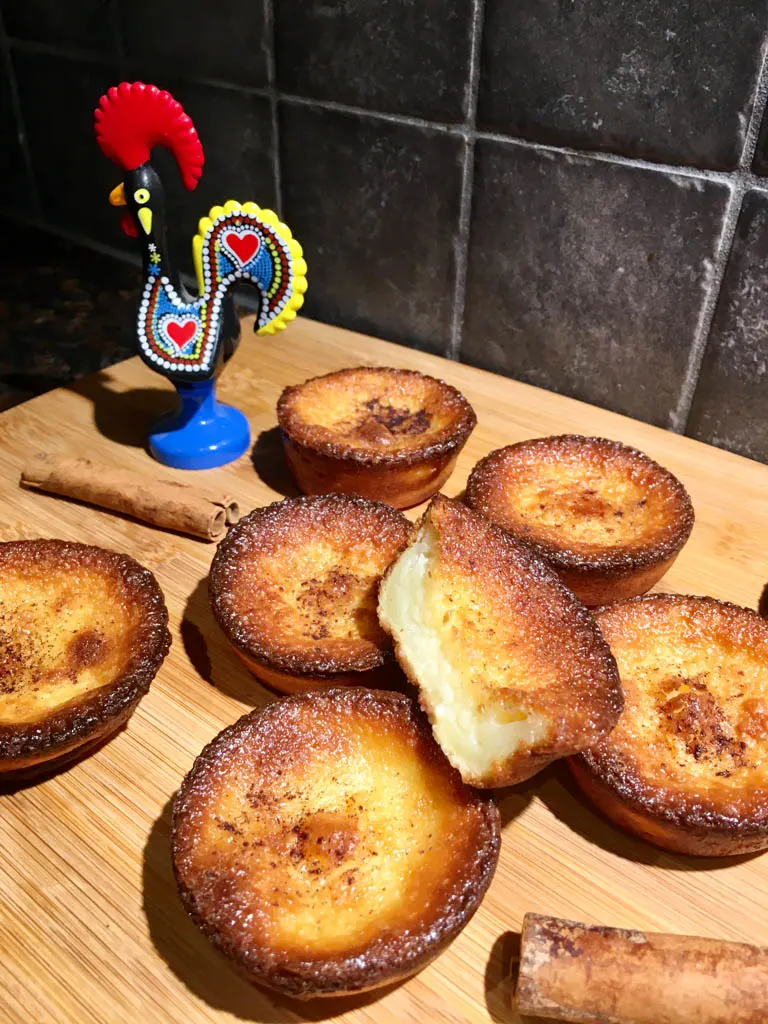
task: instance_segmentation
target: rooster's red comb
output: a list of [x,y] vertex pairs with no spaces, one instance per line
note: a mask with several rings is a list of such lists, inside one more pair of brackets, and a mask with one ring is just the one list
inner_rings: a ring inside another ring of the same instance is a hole
[[181,106],[169,93],[151,85],[123,82],[103,95],[95,112],[95,129],[98,143],[104,154],[125,170],[134,170],[149,159],[151,149],[157,144],[170,149],[177,161],[183,182],[187,189],[194,189],[201,175],[204,159],[203,149],[192,121],[184,112]]

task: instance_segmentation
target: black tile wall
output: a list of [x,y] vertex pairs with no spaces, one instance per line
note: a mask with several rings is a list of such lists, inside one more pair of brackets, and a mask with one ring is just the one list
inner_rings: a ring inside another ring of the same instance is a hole
[[153,81],[175,94],[195,122],[207,154],[203,179],[195,193],[183,191],[171,155],[157,149],[152,158],[167,184],[172,252],[182,269],[191,270],[191,238],[208,207],[232,197],[278,209],[304,245],[310,267],[307,315],[464,360],[660,424],[768,461],[761,397],[765,358],[762,266],[768,264],[768,6],[760,0],[419,0],[78,0],[0,0],[0,52],[12,77],[0,83],[0,212],[29,220],[46,223],[58,231],[135,253],[106,197],[121,175],[94,144],[91,113],[102,91],[125,78]]
[[14,65],[36,181],[45,217],[54,224],[82,236],[89,236],[106,243],[129,248],[128,242],[117,232],[115,210],[108,205],[108,194],[119,179],[119,170],[103,156],[96,143],[93,126],[93,113],[100,96],[112,83],[112,76],[106,66],[42,54],[17,51],[14,55]]
[[454,246],[459,207],[463,144],[459,138],[382,120],[282,103],[280,115],[284,217],[304,247],[311,274],[305,313],[310,316],[437,352],[448,350],[455,271]]
[[463,357],[480,366],[666,426],[675,408],[697,322],[708,261],[713,258],[728,195],[724,187],[625,166],[537,152],[507,143],[482,141],[478,144],[474,203],[470,241]]
[[32,196],[21,145],[20,127],[17,123],[12,98],[12,89],[7,67],[4,61],[0,60],[0,141],[0,206],[5,205],[13,206],[18,205],[29,207],[32,201]]
[[95,51],[103,55],[115,53],[115,32],[110,9],[112,0],[36,0],[2,0],[2,14],[8,35],[24,40]]
[[276,6],[276,54],[278,87],[284,92],[378,110],[453,122],[464,120],[470,52],[472,0],[341,0],[279,0]]
[[688,424],[688,432],[699,439],[768,462],[768,273],[768,195],[753,193],[747,195],[739,220],[732,255],[723,285]]
[[488,129],[535,140],[711,168],[734,168],[738,162],[760,62],[760,53],[768,19],[768,9],[762,0],[619,0],[488,0],[482,54],[479,124]]
[[165,76],[216,80],[260,88],[267,84],[268,62],[263,0],[202,0],[194,4],[186,0],[119,0],[119,25],[127,57],[141,59],[149,70],[147,77],[151,80]]

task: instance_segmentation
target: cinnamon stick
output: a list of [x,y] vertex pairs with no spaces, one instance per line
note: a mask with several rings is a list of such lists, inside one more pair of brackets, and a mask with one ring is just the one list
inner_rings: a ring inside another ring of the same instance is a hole
[[768,949],[740,943],[685,936],[589,926],[530,913],[524,919],[516,997],[519,1014],[576,1024],[765,1024],[768,1020]]
[[36,456],[23,468],[20,481],[23,486],[79,500],[99,507],[126,514],[153,525],[212,541],[222,539],[229,525],[238,521],[240,515],[237,503],[231,496],[204,486],[190,485],[167,479],[160,479],[80,458],[57,458],[42,454]]

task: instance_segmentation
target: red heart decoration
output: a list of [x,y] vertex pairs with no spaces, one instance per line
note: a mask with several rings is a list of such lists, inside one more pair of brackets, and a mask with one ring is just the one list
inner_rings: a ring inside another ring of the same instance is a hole
[[198,327],[196,320],[191,319],[181,322],[170,320],[166,323],[165,328],[167,335],[177,347],[182,348],[189,341],[193,338],[197,331]]
[[242,265],[246,264],[255,256],[259,249],[260,243],[259,237],[256,233],[251,231],[240,233],[233,231],[229,231],[224,235],[223,240],[225,245],[236,257]]

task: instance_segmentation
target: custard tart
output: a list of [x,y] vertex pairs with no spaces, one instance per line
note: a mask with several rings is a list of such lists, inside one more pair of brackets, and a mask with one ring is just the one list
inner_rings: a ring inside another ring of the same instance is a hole
[[591,615],[562,584],[554,572],[527,547],[458,502],[438,494],[430,504],[411,543],[389,569],[380,587],[379,620],[393,637],[398,660],[420,692],[420,700],[431,721],[437,742],[468,784],[483,787],[511,785],[530,777],[555,759],[591,746],[608,733],[617,721],[623,702],[615,662]]
[[298,998],[360,992],[400,980],[423,968],[459,933],[477,909],[492,878],[501,844],[499,814],[491,799],[465,786],[434,742],[428,724],[410,699],[401,694],[356,687],[310,692],[283,698],[242,718],[215,738],[197,758],[175,801],[173,817],[173,861],[181,898],[189,914],[217,948],[234,961],[250,980]]
[[97,745],[125,723],[149,687],[169,648],[170,638],[163,595],[153,575],[128,556],[90,546],[56,540],[35,540],[0,543],[0,778],[28,776],[55,769]]
[[475,412],[461,393],[445,382],[414,371],[393,368],[361,367],[334,372],[285,389],[278,402],[277,413],[289,466],[300,489],[306,493],[354,493],[405,509],[430,498],[447,480],[461,451],[476,423]]
[[529,440],[498,449],[479,462],[468,479],[465,503],[528,544],[557,571],[561,579],[586,605],[597,606],[639,595],[651,588],[671,566],[691,533],[695,516],[690,499],[680,480],[640,451],[609,439],[563,435]]
[[742,854],[768,848],[768,622],[754,612],[709,598],[658,594],[614,605],[597,612],[598,623],[617,661],[625,697],[624,709],[614,732],[570,763],[581,788],[612,821],[654,844],[676,852],[704,855]]
[[296,497],[251,512],[229,531],[212,561],[209,590],[214,616],[240,657],[258,678],[282,692],[353,683],[383,685],[389,681],[394,665],[391,643],[377,621],[376,602],[381,575],[411,537],[412,524],[393,507],[346,494]]

